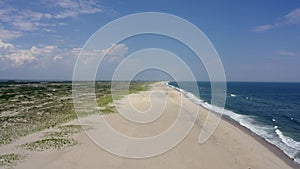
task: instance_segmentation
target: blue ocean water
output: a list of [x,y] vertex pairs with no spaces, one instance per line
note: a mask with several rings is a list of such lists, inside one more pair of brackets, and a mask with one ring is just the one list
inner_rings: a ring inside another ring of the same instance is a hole
[[[241,125],[245,127],[279,148],[290,157],[300,164],[300,83],[273,83],[251,82],[227,82],[227,94],[225,108],[223,114],[238,122]],[[192,82],[180,82],[181,89],[178,88],[178,84],[175,82],[169,82],[169,86],[176,88],[182,92],[194,102],[220,114],[218,107],[210,104],[211,94],[211,87],[210,82],[197,82],[198,87],[198,91],[193,91],[190,84]],[[197,94],[200,98],[196,97]]]

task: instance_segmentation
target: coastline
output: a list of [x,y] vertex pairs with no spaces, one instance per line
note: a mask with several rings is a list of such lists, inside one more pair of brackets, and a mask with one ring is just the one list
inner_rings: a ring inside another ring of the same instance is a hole
[[[231,122],[223,117],[220,122],[219,126],[211,137],[203,144],[198,144],[199,131],[202,132],[204,120],[209,111],[198,105],[193,102],[176,90],[169,87],[161,82],[152,85],[150,90],[128,95],[133,103],[137,108],[147,110],[149,107],[149,97],[151,96],[157,102],[164,101],[165,98],[160,96],[166,96],[167,100],[166,107],[158,119],[146,125],[133,123],[125,119],[119,113],[115,113],[107,115],[102,115],[113,128],[123,134],[134,137],[144,137],[156,135],[169,128],[177,117],[177,111],[182,105],[186,113],[190,113],[197,108],[198,113],[197,122],[186,136],[180,143],[170,150],[162,154],[150,158],[138,159],[133,159],[117,156],[99,147],[94,140],[87,136],[87,133],[100,131],[96,127],[91,130],[80,132],[70,136],[80,144],[60,150],[48,150],[39,152],[25,151],[18,147],[20,144],[40,138],[44,131],[20,139],[6,147],[0,147],[0,152],[10,152],[15,151],[26,154],[26,158],[16,166],[20,169],[35,169],[72,168],[76,169],[87,168],[104,168],[115,169],[126,168],[130,169],[139,168],[156,168],[160,169],[171,168],[185,168],[196,169],[225,168],[238,169],[242,168],[261,169],[283,169],[296,168],[279,154],[277,155],[255,136],[238,125]],[[96,115],[91,115],[87,117],[84,117],[91,126],[97,121]],[[124,99],[120,99],[117,103],[120,107],[126,108],[130,105]],[[77,119],[70,124],[79,124]],[[126,150],[127,147],[119,147]]]
[[298,164],[291,158],[280,149],[278,147],[267,141],[265,139],[258,135],[253,132],[249,129],[244,126],[241,125],[236,121],[224,115],[221,118],[226,121],[232,125],[236,127],[247,134],[253,138],[261,144],[270,150],[273,154],[282,159],[285,163],[291,167],[296,169],[300,169],[300,164]]
[[[229,116],[223,114],[222,116],[221,114],[221,119],[229,123],[233,126],[237,128],[250,136],[262,145],[267,148],[275,155],[280,158],[288,165],[293,168],[295,168],[300,169],[300,164],[297,163],[291,158],[286,154],[280,148],[264,139],[264,138],[251,131],[251,130],[244,126],[240,124],[240,123],[233,119]],[[199,106],[204,109],[213,113],[216,115],[220,115],[220,114],[211,110],[210,110],[203,106],[195,103],[191,100],[195,105]],[[165,85],[170,88],[178,92],[182,92],[179,90],[168,85],[168,82],[165,82]],[[190,99],[186,97],[188,96],[184,96],[188,99]]]

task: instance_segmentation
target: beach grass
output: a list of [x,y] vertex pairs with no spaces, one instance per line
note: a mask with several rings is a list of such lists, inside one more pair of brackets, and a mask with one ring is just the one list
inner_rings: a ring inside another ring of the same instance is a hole
[[77,143],[78,142],[71,138],[63,138],[57,137],[53,137],[51,138],[47,138],[31,142],[27,143],[21,146],[24,148],[24,149],[32,151],[36,151],[53,150],[59,150],[63,149],[76,145]]
[[[9,82],[7,83],[0,83],[0,133],[1,131],[0,145],[4,144],[8,144],[20,137],[49,128],[51,128],[63,123],[67,122],[76,118],[78,114],[74,110],[72,96],[72,83],[68,82],[53,82],[49,83],[31,82]],[[96,113],[101,113],[106,114],[115,112],[115,107],[111,105],[112,101],[111,90],[111,82],[95,82],[95,92],[98,105],[102,108],[98,111],[93,112]],[[147,86],[151,83],[145,82],[131,82],[129,89],[130,89],[129,93],[137,92],[148,89]],[[87,115],[92,113],[80,113],[80,115],[86,114]]]
[[[72,83],[68,82],[53,82],[49,83],[31,82],[11,82],[7,83],[0,83],[0,133],[1,131],[0,145],[8,144],[20,137],[49,128],[52,128],[61,124],[77,118],[78,114],[77,115],[73,107],[72,90]],[[111,82],[95,82],[95,92],[98,105],[100,109],[94,112],[84,113],[79,113],[79,115],[89,115],[92,113],[101,113],[106,114],[115,112],[115,107],[111,104],[113,100],[111,94]],[[147,86],[151,83],[145,82],[131,82],[129,89],[130,89],[129,93],[137,92],[148,89]]]
[[20,154],[10,153],[12,154],[8,154],[0,155],[0,168],[5,168],[9,169],[14,167],[18,161],[22,160],[25,156]]
[[74,146],[78,143],[72,138],[70,138],[71,135],[77,133],[91,129],[91,127],[87,126],[71,124],[69,125],[58,126],[56,130],[48,132],[45,133],[43,138],[39,140],[31,142],[21,145],[21,147],[27,150],[34,151],[42,151],[51,149],[52,150],[59,150],[70,147]]
[[65,138],[71,136],[73,134],[78,133],[82,131],[86,131],[92,128],[88,126],[78,125],[72,125],[74,124],[70,125],[59,126],[57,131],[54,131],[46,132],[44,136],[46,138]]

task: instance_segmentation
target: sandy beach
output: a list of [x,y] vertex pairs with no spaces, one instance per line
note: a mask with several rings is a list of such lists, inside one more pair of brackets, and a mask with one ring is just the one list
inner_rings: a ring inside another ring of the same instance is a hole
[[[62,150],[48,150],[39,152],[35,152],[24,150],[18,146],[32,140],[39,138],[42,132],[29,135],[19,139],[11,144],[0,147],[0,153],[9,153],[14,152],[26,154],[26,158],[18,163],[16,168],[21,169],[52,169],[56,168],[65,169],[81,169],[85,168],[94,169],[104,168],[109,169],[135,169],[144,168],[167,169],[165,168],[180,169],[184,168],[195,169],[215,169],[219,168],[230,169],[281,169],[298,168],[295,164],[282,153],[271,145],[237,125],[223,118],[218,127],[209,140],[202,144],[198,143],[198,138],[203,126],[206,117],[209,112],[205,109],[193,103],[182,95],[181,93],[167,86],[163,83],[155,83],[149,91],[142,92],[129,95],[132,105],[141,110],[146,110],[150,107],[149,98],[150,94],[158,102],[163,102],[165,98],[167,99],[164,111],[155,121],[148,124],[141,124],[133,123],[123,118],[120,114],[116,113],[105,115],[104,117],[114,129],[127,136],[143,138],[156,135],[164,131],[171,126],[178,114],[177,111],[180,106],[180,98],[186,111],[193,111],[197,109],[199,111],[195,124],[187,136],[176,146],[172,149],[160,155],[148,158],[140,159],[136,159],[126,158],[114,155],[102,149],[96,144],[83,132],[71,135],[79,144]],[[125,99],[120,99],[118,103],[120,107],[126,110],[126,106],[131,106],[126,103]],[[90,116],[85,118],[92,123],[91,119],[97,119]],[[78,120],[69,122],[69,124],[78,124]],[[95,132],[97,127],[86,132]],[[160,97],[163,93],[166,97]]]

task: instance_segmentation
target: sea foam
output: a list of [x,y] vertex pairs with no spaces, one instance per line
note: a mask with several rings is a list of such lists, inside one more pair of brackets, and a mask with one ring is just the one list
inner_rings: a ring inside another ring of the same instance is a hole
[[[248,115],[244,115],[238,114],[230,110],[225,109],[208,103],[199,98],[193,94],[177,87],[173,86],[168,83],[166,83],[166,85],[182,93],[189,99],[196,104],[197,104],[211,111],[216,113],[225,115],[239,123],[240,125],[245,127],[249,129],[250,131],[263,138],[268,142],[274,145],[280,149],[287,155],[300,165],[300,158],[296,156],[299,155],[300,149],[300,142],[298,142],[289,137],[283,135],[281,131],[278,128],[278,126],[272,126],[257,124],[255,120],[255,117]],[[277,121],[274,119],[272,119],[272,121]],[[232,94],[235,95],[230,97],[235,97],[236,95]],[[251,99],[248,96],[247,99]]]

